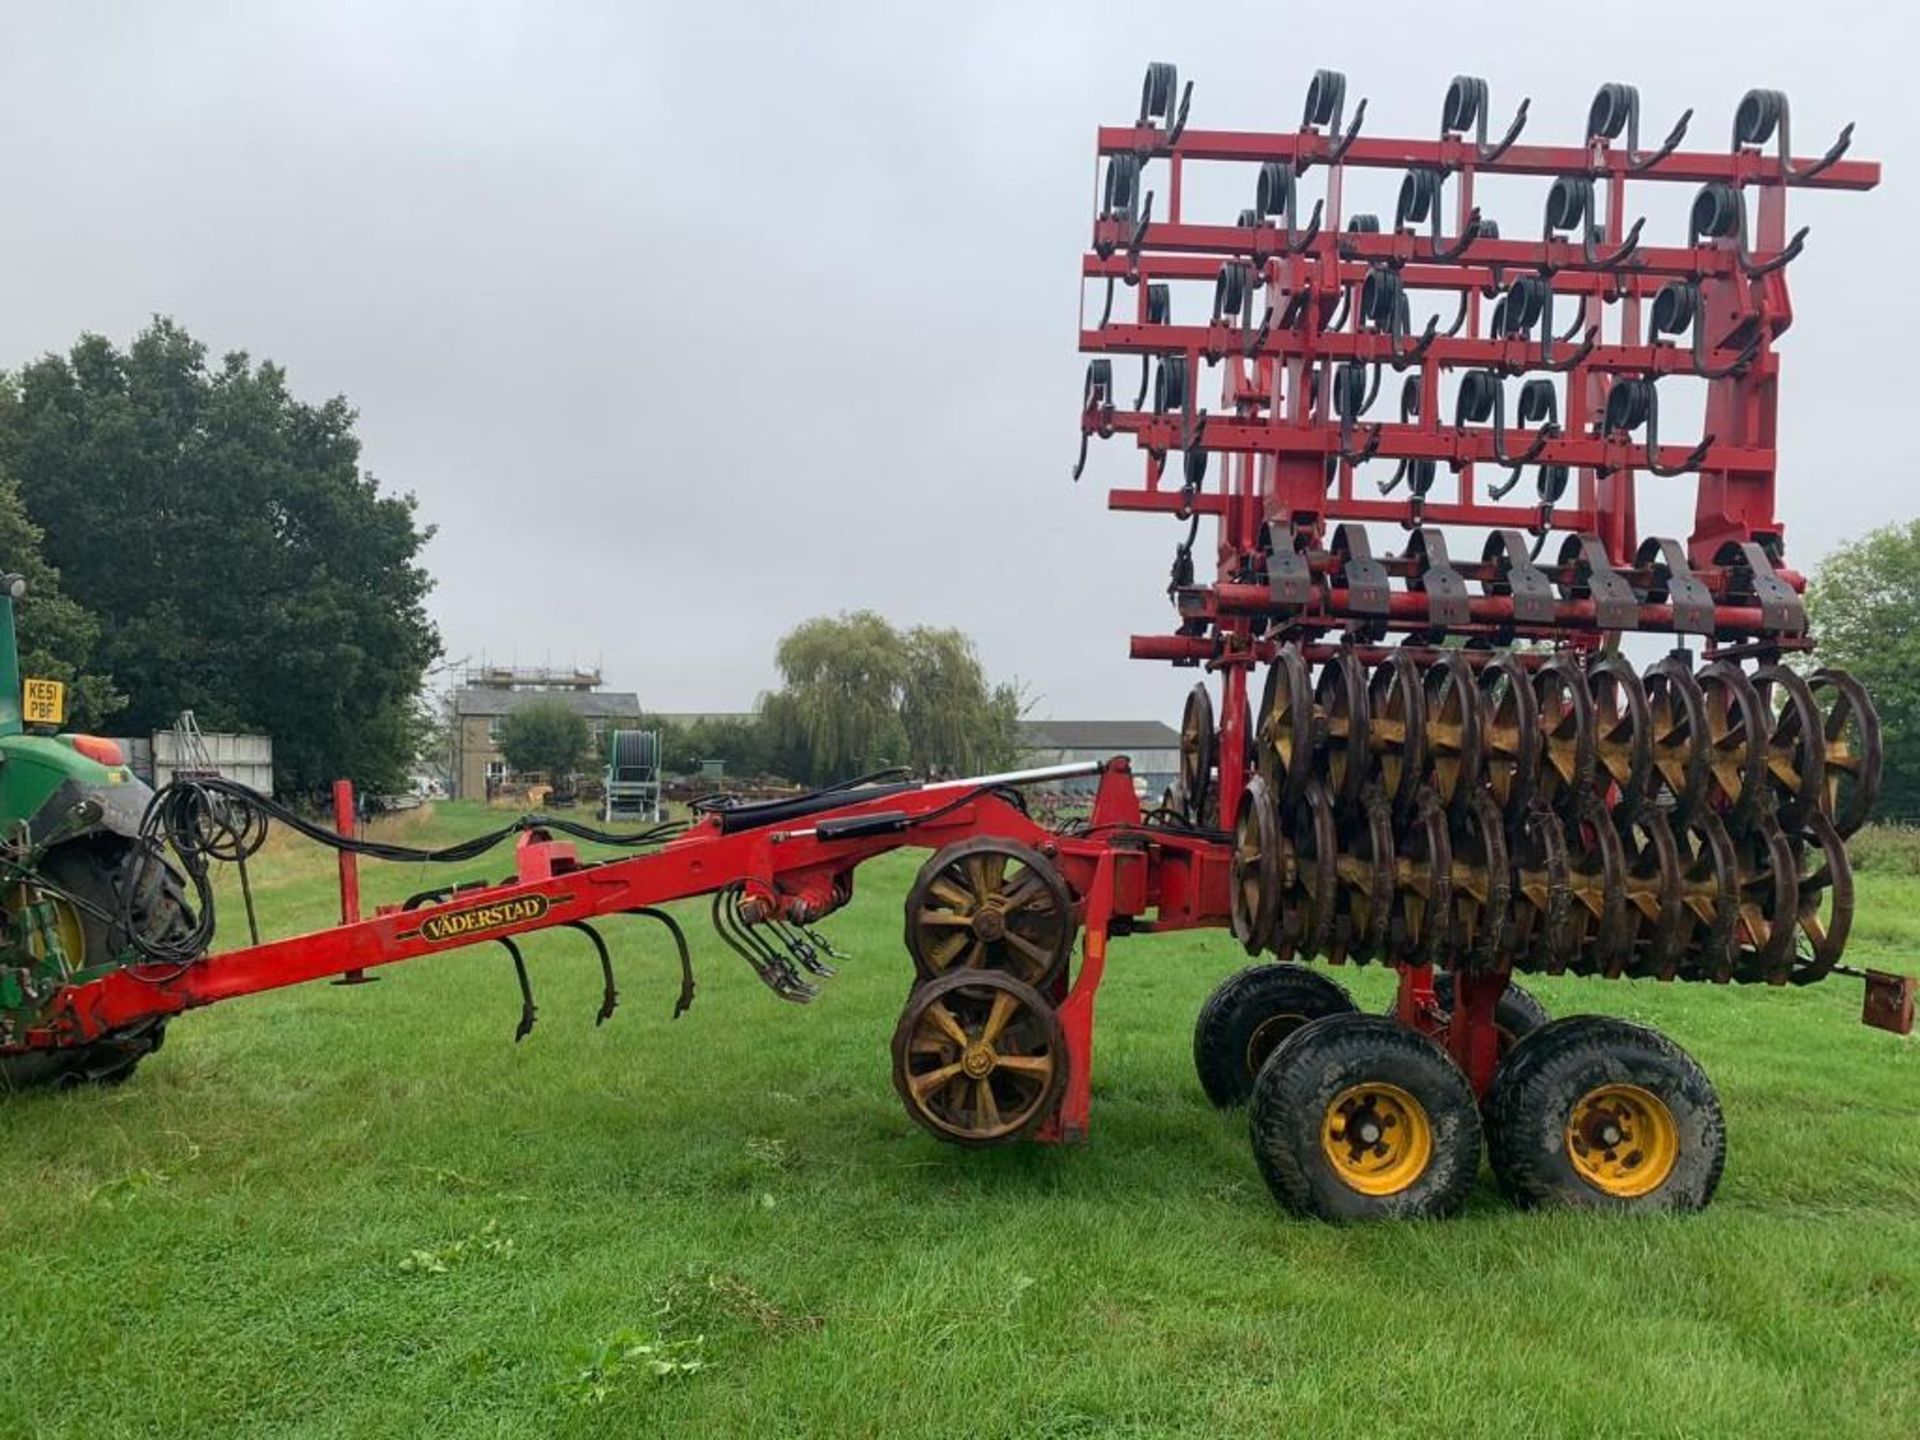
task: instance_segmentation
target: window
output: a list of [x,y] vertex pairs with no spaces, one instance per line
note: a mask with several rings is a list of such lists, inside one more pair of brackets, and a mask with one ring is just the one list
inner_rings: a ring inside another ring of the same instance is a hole
[[487,735],[490,742],[497,744],[500,738],[506,716],[501,715],[496,715],[488,717],[487,728]]

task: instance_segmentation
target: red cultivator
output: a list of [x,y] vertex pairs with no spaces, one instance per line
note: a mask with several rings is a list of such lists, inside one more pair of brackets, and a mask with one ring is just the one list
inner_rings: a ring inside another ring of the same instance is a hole
[[[1872,188],[1878,167],[1846,158],[1847,132],[1818,160],[1790,154],[1786,98],[1755,90],[1741,104],[1727,151],[1685,151],[1686,117],[1657,149],[1642,150],[1633,88],[1603,86],[1578,146],[1523,144],[1527,106],[1492,140],[1485,82],[1455,79],[1435,139],[1373,137],[1336,73],[1316,75],[1297,131],[1196,130],[1172,66],[1152,66],[1135,124],[1100,130],[1099,212],[1081,272],[1093,282],[1079,475],[1092,438],[1130,435],[1147,458],[1144,484],[1111,492],[1113,508],[1175,514],[1187,528],[1173,560],[1174,633],[1133,638],[1133,655],[1217,672],[1188,699],[1178,788],[1143,815],[1126,760],[932,785],[873,780],[792,800],[713,809],[683,831],[626,838],[648,853],[586,865],[557,833],[610,838],[553,820],[521,821],[514,877],[358,917],[351,853],[402,854],[342,840],[343,925],[212,957],[125,920],[131,962],[75,972],[0,1037],[15,1054],[94,1053],[198,1004],[492,940],[512,952],[531,1029],[534,1000],[514,936],[557,924],[585,931],[606,973],[604,1019],[617,999],[608,947],[589,921],[625,912],[665,922],[683,960],[682,1010],[694,994],[685,937],[661,903],[709,895],[718,933],[784,999],[808,1000],[832,950],[811,927],[848,899],[859,862],[904,845],[934,850],[906,900],[906,940],[919,976],[893,1038],[894,1079],[910,1116],[940,1138],[969,1145],[1086,1134],[1094,999],[1113,935],[1228,924],[1252,955],[1394,965],[1402,978],[1392,1016],[1359,1016],[1343,988],[1302,964],[1256,964],[1217,989],[1195,1028],[1196,1066],[1216,1104],[1250,1102],[1256,1159],[1283,1204],[1323,1216],[1443,1214],[1460,1204],[1486,1144],[1497,1179],[1518,1201],[1689,1209],[1710,1199],[1724,1154],[1717,1099],[1697,1065],[1654,1031],[1597,1016],[1549,1021],[1513,973],[1799,985],[1840,972],[1853,904],[1844,840],[1872,807],[1880,750],[1872,704],[1846,674],[1796,663],[1813,646],[1774,504],[1780,336],[1788,329],[1789,188]],[[205,782],[162,792],[136,840],[153,856],[171,846],[191,880],[257,846],[266,801]],[[1685,540],[1639,535],[1634,497],[1642,471],[1666,485],[1696,475],[1695,528]],[[1253,204],[1233,219],[1185,214],[1182,179],[1200,162],[1240,167]],[[1091,819],[1053,830],[1029,817],[1021,787],[1099,771]],[[1539,176],[1544,204],[1507,239],[1475,203],[1481,175]],[[1641,185],[1694,186],[1687,233],[1659,247],[1629,215]],[[1678,445],[1660,433],[1661,396],[1704,388],[1705,432]],[[1868,975],[1868,1018],[1910,1029],[1912,980]],[[1347,204],[1374,169],[1399,175],[1391,221]],[[1686,645],[1642,669],[1618,648],[1636,630]],[[1138,355],[1138,394],[1122,409],[1114,358]],[[1211,569],[1194,554],[1204,517],[1217,528]],[[1199,403],[1206,370],[1220,372],[1216,406]],[[496,835],[430,857],[469,859]],[[1474,531],[1458,557],[1443,526]],[[1381,415],[1387,370],[1401,381]]]

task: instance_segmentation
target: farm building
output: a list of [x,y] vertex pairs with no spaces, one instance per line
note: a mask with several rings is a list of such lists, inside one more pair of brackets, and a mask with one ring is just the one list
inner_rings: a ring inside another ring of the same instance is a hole
[[507,716],[528,703],[558,699],[584,717],[598,745],[611,729],[636,727],[642,714],[636,693],[602,690],[599,670],[494,667],[468,671],[465,684],[453,694],[451,704],[451,777],[453,798],[485,799],[490,785],[506,778],[507,766],[498,744],[501,727]]
[[[1130,758],[1134,774],[1145,782],[1149,794],[1156,795],[1173,782],[1178,772],[1179,734],[1170,725],[1157,721],[1089,720],[1044,720],[1020,722],[1021,766],[1033,767],[1107,759],[1120,754]],[[1092,790],[1096,782],[1090,778],[1071,787]]]

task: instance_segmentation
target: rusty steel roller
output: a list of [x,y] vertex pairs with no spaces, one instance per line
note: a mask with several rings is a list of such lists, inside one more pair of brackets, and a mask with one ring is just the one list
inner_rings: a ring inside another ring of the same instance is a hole
[[1294,811],[1291,838],[1292,863],[1283,892],[1280,920],[1275,933],[1275,951],[1281,959],[1308,958],[1325,953],[1332,933],[1337,905],[1338,835],[1334,808],[1325,786],[1316,778],[1308,783],[1301,805]]
[[1775,815],[1783,829],[1796,832],[1819,805],[1825,793],[1824,717],[1805,678],[1786,666],[1778,663],[1760,667],[1753,676],[1754,686],[1769,717],[1767,748],[1767,771],[1773,796]]
[[1469,661],[1457,651],[1445,651],[1428,670],[1426,704],[1427,771],[1430,782],[1441,802],[1451,809],[1465,806],[1478,789],[1482,772],[1483,754],[1476,678]]
[[1701,807],[1670,826],[1675,843],[1680,873],[1682,947],[1677,963],[1676,978],[1724,983],[1732,978],[1741,893],[1738,858],[1731,838],[1717,815]]
[[1320,745],[1328,792],[1336,808],[1344,809],[1357,803],[1370,768],[1367,674],[1356,653],[1343,645],[1322,666],[1314,694],[1316,736]]
[[1705,697],[1709,766],[1706,801],[1731,830],[1744,829],[1759,811],[1766,791],[1770,730],[1764,705],[1752,682],[1736,664],[1720,660],[1703,668],[1696,677]]
[[1238,801],[1231,866],[1231,931],[1251,955],[1259,955],[1271,945],[1280,907],[1285,843],[1278,827],[1276,811],[1264,777],[1257,775],[1250,779]]
[[1532,680],[1517,657],[1508,652],[1491,658],[1480,672],[1478,690],[1484,778],[1508,819],[1523,815],[1532,801],[1541,761],[1542,739],[1538,710]]
[[1302,799],[1313,769],[1314,725],[1314,701],[1308,667],[1297,642],[1282,645],[1268,668],[1259,712],[1256,748],[1258,768],[1274,801],[1289,811]]
[[1366,963],[1384,952],[1391,921],[1395,881],[1395,852],[1391,809],[1376,789],[1356,813],[1351,814],[1343,828],[1336,871],[1337,893],[1336,916],[1327,956],[1334,963]]
[[1542,664],[1533,674],[1541,742],[1541,761],[1538,774],[1538,793],[1546,803],[1572,818],[1579,814],[1584,799],[1593,789],[1596,760],[1596,742],[1593,706],[1579,659],[1570,654],[1557,654]]
[[1843,840],[1856,832],[1869,816],[1879,792],[1883,757],[1879,717],[1863,686],[1844,670],[1822,667],[1809,676],[1808,686],[1822,714],[1824,792],[1821,807]]
[[1670,797],[1674,817],[1684,819],[1704,803],[1711,777],[1711,760],[1705,695],[1684,656],[1669,656],[1649,667],[1642,679],[1649,706],[1652,761],[1648,782],[1648,799],[1657,799],[1662,789]]
[[1506,951],[1512,968],[1529,971],[1549,970],[1572,944],[1572,881],[1564,829],[1558,816],[1541,806],[1532,806],[1509,825],[1507,842],[1513,880]]
[[1594,717],[1596,782],[1619,820],[1629,820],[1644,804],[1652,768],[1652,723],[1650,703],[1640,676],[1622,656],[1610,655],[1588,669],[1587,680]]
[[1447,921],[1451,905],[1452,866],[1451,841],[1445,813],[1434,793],[1427,790],[1399,837],[1395,853],[1395,876],[1387,942],[1387,957],[1394,962],[1416,966],[1433,964],[1440,958],[1450,933]]
[[1790,974],[1795,940],[1798,930],[1798,867],[1788,839],[1770,816],[1763,816],[1744,831],[1733,834],[1740,883],[1734,978],[1743,983],[1784,983]]
[[1629,933],[1620,972],[1639,978],[1671,979],[1675,975],[1688,937],[1683,922],[1684,891],[1679,850],[1666,817],[1656,808],[1642,807],[1620,827],[1625,872],[1624,881]]
[[1450,828],[1451,851],[1450,968],[1474,970],[1492,968],[1498,960],[1508,918],[1512,887],[1503,820],[1498,806],[1484,788],[1478,788],[1454,815]]
[[1403,814],[1412,809],[1426,766],[1426,692],[1424,675],[1418,662],[1402,649],[1387,654],[1376,666],[1369,684],[1369,743],[1373,758],[1373,771],[1390,805]]
[[1567,969],[1579,974],[1617,974],[1625,962],[1633,932],[1627,909],[1625,852],[1618,831],[1597,797],[1586,793],[1566,823],[1572,898],[1572,934],[1568,953],[1549,969]]

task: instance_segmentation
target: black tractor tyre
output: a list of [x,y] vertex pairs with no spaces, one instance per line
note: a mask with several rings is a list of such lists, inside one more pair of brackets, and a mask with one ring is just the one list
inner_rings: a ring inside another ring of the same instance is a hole
[[1249,1108],[1251,1139],[1256,1161],[1271,1192],[1288,1212],[1332,1221],[1441,1218],[1462,1208],[1476,1180],[1482,1146],[1481,1117],[1471,1085],[1445,1050],[1429,1038],[1384,1017],[1350,1014],[1326,1017],[1299,1029],[1270,1056],[1258,1075]]
[[[39,867],[49,883],[87,903],[90,908],[74,907],[85,943],[82,962],[88,966],[127,948],[123,925],[105,917],[121,915],[123,888],[139,881],[142,891],[134,907],[134,921],[145,934],[175,935],[188,924],[182,881],[169,867],[137,868],[134,847],[120,841],[95,839],[58,846],[43,858]],[[129,1079],[141,1061],[164,1044],[167,1022],[164,1018],[141,1022],[81,1046],[0,1056],[0,1092],[38,1088],[69,1088],[84,1084],[115,1086]]]
[[1290,963],[1260,963],[1236,973],[1216,987],[1197,1015],[1193,1043],[1194,1064],[1202,1087],[1212,1105],[1225,1110],[1245,1104],[1253,1089],[1255,1077],[1264,1061],[1282,1042],[1302,1026],[1325,1016],[1355,1012],[1356,1006],[1343,986],[1304,966]]
[[1541,1027],[1516,1047],[1497,1073],[1486,1103],[1490,1166],[1503,1191],[1517,1204],[1622,1212],[1698,1211],[1708,1205],[1722,1176],[1726,1155],[1725,1124],[1715,1087],[1695,1060],[1659,1031],[1610,1016],[1570,1016]]
[[[1498,1052],[1503,1059],[1519,1041],[1551,1020],[1550,1014],[1538,999],[1519,985],[1510,982],[1495,1004],[1495,1023],[1499,1033]],[[1447,972],[1437,972],[1434,977],[1435,1002],[1443,1018],[1452,1016],[1454,985],[1453,976]],[[1385,1013],[1391,1016],[1398,1014],[1398,999],[1390,1002]]]

